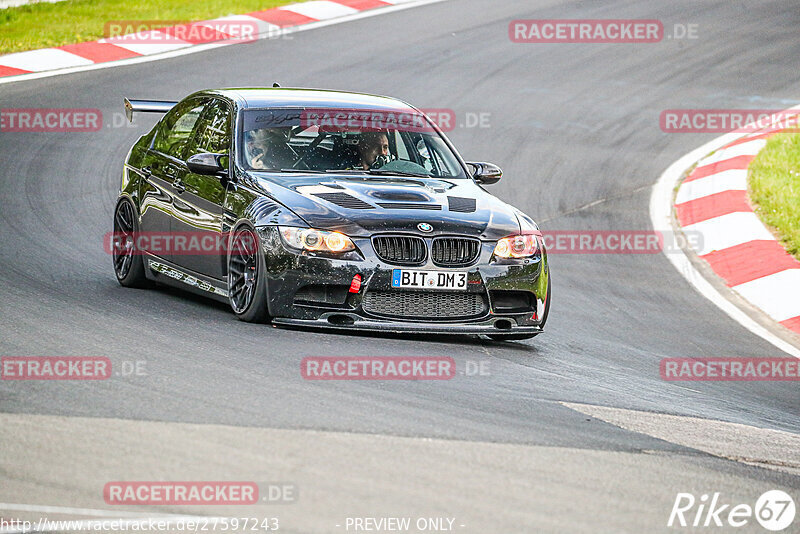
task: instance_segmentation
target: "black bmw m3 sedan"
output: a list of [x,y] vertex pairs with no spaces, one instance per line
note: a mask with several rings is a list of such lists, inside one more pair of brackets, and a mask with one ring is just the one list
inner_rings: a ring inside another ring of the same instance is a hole
[[116,277],[123,286],[144,287],[156,282],[173,285],[229,303],[236,316],[244,321],[341,329],[486,335],[499,340],[527,339],[543,332],[550,304],[550,280],[547,256],[537,224],[528,216],[485,191],[484,186],[498,181],[503,173],[493,164],[465,162],[434,121],[418,109],[394,98],[353,93],[303,89],[255,88],[198,91],[179,102],[125,99],[126,113],[153,112],[164,114],[156,126],[133,145],[125,161],[110,243]]

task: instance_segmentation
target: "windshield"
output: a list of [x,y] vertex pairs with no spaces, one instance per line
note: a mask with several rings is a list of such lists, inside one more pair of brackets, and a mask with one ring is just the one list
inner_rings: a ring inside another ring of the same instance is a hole
[[246,169],[288,172],[341,172],[359,174],[395,174],[428,177],[467,178],[455,155],[425,116],[415,111],[406,112],[332,109],[263,109],[245,111],[239,133],[239,162]]

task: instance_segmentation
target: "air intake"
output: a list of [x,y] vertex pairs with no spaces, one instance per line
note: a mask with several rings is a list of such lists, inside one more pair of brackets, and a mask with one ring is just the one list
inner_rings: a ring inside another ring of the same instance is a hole
[[400,265],[414,265],[423,263],[426,259],[427,253],[426,245],[424,240],[418,237],[410,236],[377,236],[372,239],[373,248],[378,257],[385,262]]
[[452,237],[437,237],[433,242],[431,256],[435,265],[446,267],[456,267],[470,265],[477,259],[480,251],[481,244],[479,240],[475,239]]
[[450,320],[482,316],[488,312],[488,307],[484,296],[478,293],[432,292],[408,291],[403,292],[371,291],[366,293],[362,306],[366,312],[375,315],[403,319]]

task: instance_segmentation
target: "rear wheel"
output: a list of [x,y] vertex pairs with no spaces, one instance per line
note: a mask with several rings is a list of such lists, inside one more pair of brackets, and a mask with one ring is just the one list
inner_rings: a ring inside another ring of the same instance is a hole
[[268,320],[264,257],[261,252],[258,239],[255,232],[248,225],[236,230],[231,242],[231,248],[228,260],[228,284],[229,300],[231,307],[238,319],[247,322],[262,323]]
[[[488,337],[496,341],[514,341],[530,339],[540,334],[538,333],[531,334],[488,334]],[[548,287],[545,307],[540,325],[543,329],[548,318],[551,298],[551,281],[548,276]]]
[[145,271],[142,254],[135,248],[135,237],[138,231],[138,227],[133,206],[129,200],[123,198],[117,205],[114,215],[113,258],[114,268],[117,279],[122,286],[127,287],[143,288],[151,285],[145,276]]

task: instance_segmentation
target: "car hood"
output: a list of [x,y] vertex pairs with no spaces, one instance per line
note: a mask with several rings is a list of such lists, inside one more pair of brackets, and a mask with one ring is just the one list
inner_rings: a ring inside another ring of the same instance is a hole
[[290,209],[310,226],[344,233],[354,237],[366,237],[376,233],[393,232],[408,232],[421,233],[417,225],[428,222],[433,228],[429,235],[455,234],[468,235],[487,240],[494,240],[520,231],[517,210],[488,193],[469,179],[450,179],[340,174],[303,174],[279,175],[252,171],[249,176],[268,195]]

